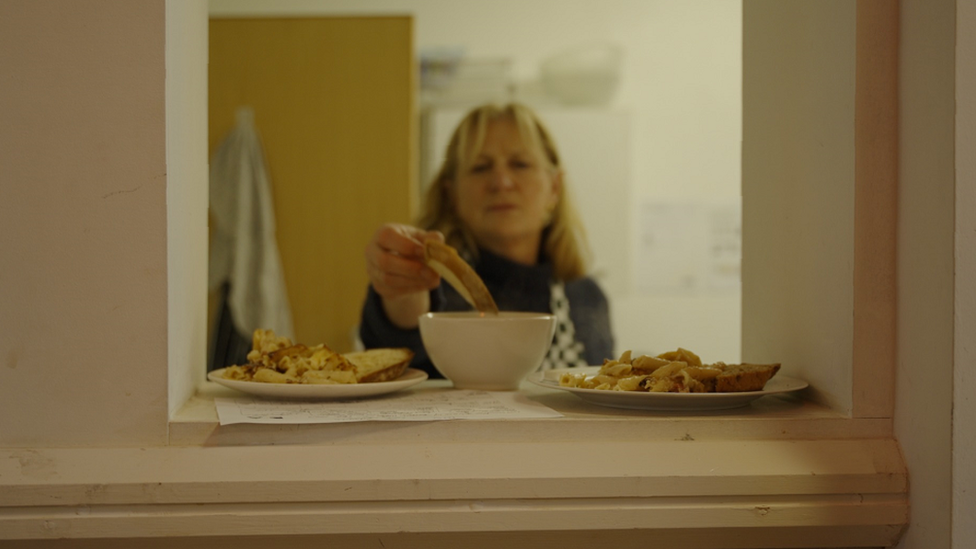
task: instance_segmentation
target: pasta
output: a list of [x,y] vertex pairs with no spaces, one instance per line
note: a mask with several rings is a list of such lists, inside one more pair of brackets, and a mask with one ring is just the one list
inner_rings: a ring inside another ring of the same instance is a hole
[[779,369],[780,364],[769,364],[765,365],[747,364],[728,365],[722,362],[703,364],[699,356],[686,349],[679,349],[654,356],[641,355],[633,359],[631,351],[625,351],[617,360],[605,360],[598,373],[589,377],[584,373],[564,372],[559,379],[560,386],[602,390],[686,393],[760,391],[765,384]]
[[357,383],[357,368],[348,360],[323,344],[313,347],[293,343],[289,338],[277,336],[272,330],[257,329],[252,336],[252,350],[247,354],[248,364],[228,367],[223,374],[226,379],[253,381],[269,383],[339,384]]

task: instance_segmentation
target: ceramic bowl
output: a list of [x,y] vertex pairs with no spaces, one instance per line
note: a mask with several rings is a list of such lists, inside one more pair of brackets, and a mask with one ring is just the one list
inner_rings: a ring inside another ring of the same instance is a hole
[[550,347],[556,326],[555,316],[546,313],[504,312],[495,315],[473,312],[432,312],[419,317],[419,328],[425,348],[434,366],[446,378],[452,381],[456,388],[486,390],[516,390],[524,378],[540,366]]

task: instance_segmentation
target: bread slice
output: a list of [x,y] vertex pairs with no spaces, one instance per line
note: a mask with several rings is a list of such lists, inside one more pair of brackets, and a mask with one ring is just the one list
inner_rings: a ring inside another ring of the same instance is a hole
[[499,312],[498,308],[485,284],[470,265],[462,259],[454,248],[444,243],[428,239],[425,243],[425,262],[458,291],[460,295],[478,311],[495,314]]
[[737,364],[725,365],[720,374],[714,378],[715,385],[714,392],[738,392],[759,391],[763,389],[765,385],[780,369],[780,363],[774,364]]
[[356,366],[357,373],[356,377],[358,383],[366,383],[388,381],[398,378],[408,366],[414,354],[409,348],[379,348],[343,354],[344,358]]

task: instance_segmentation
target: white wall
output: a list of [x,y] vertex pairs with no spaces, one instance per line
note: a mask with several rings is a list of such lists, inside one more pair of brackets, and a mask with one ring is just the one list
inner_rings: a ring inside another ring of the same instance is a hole
[[[715,205],[738,204],[740,191],[741,87],[741,1],[722,0],[498,0],[490,2],[463,2],[444,0],[210,0],[210,16],[280,16],[361,14],[408,14],[415,17],[417,50],[462,45],[471,57],[512,58],[514,76],[530,90],[538,76],[538,64],[548,56],[581,43],[615,42],[625,49],[623,79],[611,109],[631,115],[630,203],[608,208],[604,215],[619,218],[618,212],[627,211],[631,220],[624,229],[635,256],[641,253],[636,236],[641,227],[639,215],[644,204],[686,203],[701,210]],[[740,295],[737,289],[709,287],[704,273],[699,284],[682,290],[661,283],[653,290],[642,289],[641,279],[660,277],[682,264],[700,260],[696,257],[677,257],[672,264],[649,267],[634,261],[626,278],[638,283],[610,294],[618,351],[660,352],[682,346],[697,351],[706,360],[738,361],[740,354]],[[706,238],[691,239],[699,249],[707,246]],[[676,230],[691,233],[680,225]]]
[[[743,252],[743,357],[749,361],[781,361],[785,372],[810,381],[820,398],[839,411],[852,412],[854,221],[854,162],[855,4],[847,1],[786,3],[778,0],[752,0],[745,2],[744,73],[743,186],[744,247]],[[807,67],[800,73],[796,66]]]
[[207,61],[206,56],[208,31],[205,3],[166,0],[166,122],[167,204],[184,206],[167,208],[167,258],[169,286],[168,302],[168,344],[169,382],[168,407],[170,416],[192,395],[197,385],[203,380],[206,361],[206,287],[198,282],[207,279],[207,265],[194,260],[206,256],[208,239],[207,218],[208,193],[207,132]]
[[164,82],[165,2],[106,0],[94,11],[89,4],[66,0],[45,2],[0,2],[0,136],[0,355],[5,361],[0,370],[0,447],[95,446],[118,444],[166,444],[167,408],[167,174]]
[[955,63],[956,139],[955,158],[956,174],[955,314],[953,424],[953,445],[952,548],[957,549],[976,547],[976,477],[976,356],[976,288],[976,186],[976,107],[976,1],[967,0],[956,2],[956,58]]
[[937,549],[972,545],[951,545],[953,485],[952,458],[954,310],[955,162],[954,122],[956,1],[950,0],[902,0],[901,6],[900,81],[900,116],[898,284],[898,314],[897,387],[895,409],[895,434],[902,446],[910,473],[911,523],[899,547],[906,549]]

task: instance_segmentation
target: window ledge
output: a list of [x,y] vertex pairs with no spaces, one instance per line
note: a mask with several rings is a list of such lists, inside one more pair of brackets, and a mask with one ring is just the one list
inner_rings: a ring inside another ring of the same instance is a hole
[[543,541],[568,547],[631,544],[649,537],[674,547],[873,547],[894,545],[908,522],[907,471],[887,420],[850,419],[807,402],[767,396],[744,410],[675,416],[594,408],[565,393],[527,389],[529,396],[565,414],[564,418],[518,421],[459,421],[281,426],[257,425],[217,426],[212,401],[217,389],[207,387],[171,421],[173,441],[167,448],[0,449],[0,532],[14,539],[200,536],[226,537],[284,535],[328,540],[331,547],[361,547],[366,540],[442,547],[537,546]]
[[[210,446],[276,444],[332,444],[414,442],[520,442],[596,440],[618,441],[623,440],[776,439],[855,439],[892,437],[891,418],[851,418],[818,404],[788,396],[771,395],[759,399],[744,408],[706,412],[662,412],[625,410],[591,405],[569,393],[550,390],[526,382],[519,390],[529,398],[561,413],[565,417],[546,419],[410,422],[383,422],[286,425],[239,424],[220,426],[213,401],[215,397],[240,397],[241,393],[207,381],[170,421],[169,439],[171,445],[205,445]],[[433,390],[450,387],[449,382],[437,380],[422,383],[419,390]]]

